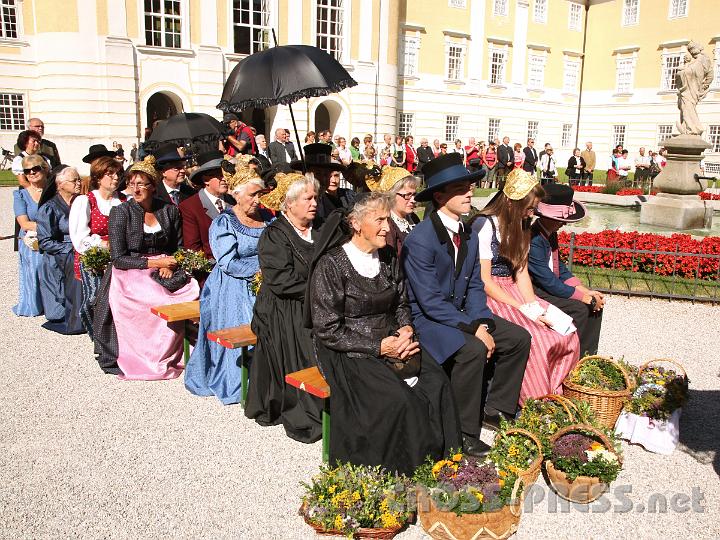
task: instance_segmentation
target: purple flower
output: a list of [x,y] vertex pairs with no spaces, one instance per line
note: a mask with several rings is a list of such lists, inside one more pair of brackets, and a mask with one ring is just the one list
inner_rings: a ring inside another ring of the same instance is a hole
[[585,451],[590,448],[594,441],[593,439],[584,435],[575,433],[571,433],[561,437],[554,443],[552,453],[555,458],[561,457],[568,458],[574,457],[585,463],[588,459]]

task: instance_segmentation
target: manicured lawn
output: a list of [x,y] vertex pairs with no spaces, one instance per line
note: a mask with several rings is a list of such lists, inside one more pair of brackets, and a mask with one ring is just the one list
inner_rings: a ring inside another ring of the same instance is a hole
[[17,180],[14,174],[9,170],[2,170],[0,173],[0,186],[17,186]]

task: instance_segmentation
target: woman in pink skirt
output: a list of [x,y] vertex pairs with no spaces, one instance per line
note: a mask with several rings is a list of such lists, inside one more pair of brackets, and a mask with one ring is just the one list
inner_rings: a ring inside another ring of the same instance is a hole
[[573,328],[566,336],[553,329],[545,314],[549,304],[543,300],[536,298],[528,271],[528,258],[531,235],[530,223],[534,210],[544,193],[535,176],[520,169],[515,169],[508,175],[504,189],[493,198],[473,224],[473,231],[478,234],[481,275],[488,298],[488,305],[494,314],[521,326],[530,332],[532,339],[531,348],[520,395],[521,404],[526,399],[553,393],[562,393],[562,381],[579,359],[579,341]]

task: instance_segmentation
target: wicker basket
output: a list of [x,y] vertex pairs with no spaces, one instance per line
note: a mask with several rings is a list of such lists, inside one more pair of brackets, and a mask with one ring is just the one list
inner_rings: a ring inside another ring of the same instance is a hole
[[418,519],[425,532],[432,538],[436,540],[470,540],[489,539],[496,540],[508,538],[517,531],[522,511],[522,502],[515,497],[521,484],[520,478],[515,484],[512,496],[514,503],[505,506],[497,511],[474,514],[464,514],[458,515],[453,511],[444,511],[437,508],[429,495],[426,491],[418,492]]
[[[353,538],[359,539],[366,538],[371,539],[388,540],[393,538],[406,526],[404,524],[394,528],[360,528],[353,534]],[[308,525],[312,527],[319,536],[347,536],[341,531],[330,529],[325,529],[309,520],[306,514],[306,505],[304,502],[298,513]]]
[[[570,372],[563,383],[563,392],[565,396],[587,402],[593,410],[598,421],[609,428],[613,428],[624,405],[630,399],[633,389],[634,383],[633,379],[621,365],[611,358],[599,356],[586,356],[578,362],[574,369]],[[622,372],[626,385],[626,389],[616,391],[597,389],[579,385],[570,381],[571,376],[587,361],[598,358],[613,363]]]
[[[587,504],[597,499],[607,490],[608,486],[595,477],[579,476],[573,481],[569,481],[565,473],[555,468],[551,460],[546,460],[545,467],[548,479],[553,490],[563,499],[581,504]],[[622,465],[622,457],[618,454],[613,445],[606,435],[599,430],[587,424],[574,424],[557,431],[551,438],[552,444],[565,434],[574,431],[584,431],[592,433],[600,439],[608,450],[617,456],[618,460]]]
[[686,371],[682,365],[675,361],[670,359],[661,358],[648,361],[643,364],[639,367],[637,377],[639,381],[639,379],[644,370],[648,368],[653,364],[659,363],[663,362],[671,364],[677,368],[678,368],[683,377],[687,380],[687,375]]
[[577,409],[572,401],[562,395],[556,394],[548,394],[535,399],[539,401],[547,400],[552,401],[560,405],[565,411],[569,418],[570,422],[573,422],[577,420],[575,417],[575,413],[577,413]]
[[511,428],[503,432],[497,434],[495,438],[496,442],[503,435],[509,435],[515,433],[523,435],[531,439],[538,449],[538,455],[535,460],[529,464],[527,468],[518,472],[518,478],[523,482],[523,494],[527,492],[526,489],[536,482],[541,471],[543,456],[543,450],[541,442],[532,432],[519,428]]

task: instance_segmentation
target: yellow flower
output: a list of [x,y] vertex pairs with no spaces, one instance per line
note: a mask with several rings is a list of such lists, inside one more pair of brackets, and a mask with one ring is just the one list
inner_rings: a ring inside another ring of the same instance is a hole
[[499,481],[499,485],[501,488],[504,487],[505,483],[505,482],[506,481],[501,478]]
[[328,488],[328,492],[331,494],[334,494],[336,491],[336,487],[338,486],[333,485]]
[[510,457],[514,457],[518,455],[519,453],[519,451],[515,444],[511,444],[511,445],[508,450],[508,454]]
[[604,447],[601,443],[595,442],[593,442],[590,447],[590,450],[594,451],[597,450],[604,448]]
[[342,530],[343,526],[343,521],[341,515],[337,514],[335,518],[334,525],[335,529],[338,530]]
[[482,503],[484,499],[484,496],[482,492],[474,488],[470,488],[470,491],[473,495],[478,501],[480,503]]
[[398,527],[400,524],[395,514],[387,512],[383,512],[380,517],[382,524],[383,528],[391,528]]
[[355,502],[361,499],[360,494],[357,490],[352,493],[351,498],[352,501]]
[[452,461],[457,462],[461,461],[462,457],[462,453],[458,453],[452,456]]
[[501,471],[498,471],[498,476],[501,478],[505,478],[507,475],[506,471],[503,470],[499,470]]

